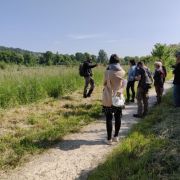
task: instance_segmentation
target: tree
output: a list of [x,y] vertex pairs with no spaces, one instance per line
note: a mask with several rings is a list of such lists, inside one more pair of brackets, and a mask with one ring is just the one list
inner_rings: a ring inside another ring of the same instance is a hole
[[95,55],[91,55],[92,61],[95,63],[97,63],[97,57]]
[[51,65],[53,62],[53,53],[51,51],[47,51],[47,52],[43,54],[44,62],[44,64],[49,65]]
[[23,55],[24,59],[24,64],[28,66],[29,65],[35,65],[37,62],[37,58],[33,55],[29,53],[26,53]]
[[85,55],[83,53],[77,52],[75,55],[77,61],[82,62],[86,59]]
[[163,61],[163,64],[168,65],[169,65],[172,60],[171,61],[172,57],[172,53],[170,48],[165,44],[162,44],[159,43],[155,44],[155,45],[151,53],[152,55],[155,59],[159,59]]
[[97,57],[98,63],[102,63],[106,64],[108,62],[108,58],[107,53],[103,50],[101,49],[98,54],[98,59]]
[[24,60],[24,58],[22,54],[18,53],[13,53],[13,55],[11,61],[14,63],[19,64],[23,64]]
[[156,43],[158,44],[155,44],[153,49],[151,53],[152,55],[152,56],[156,57],[160,59],[162,59],[162,58],[164,54],[166,49],[166,45],[164,44]]

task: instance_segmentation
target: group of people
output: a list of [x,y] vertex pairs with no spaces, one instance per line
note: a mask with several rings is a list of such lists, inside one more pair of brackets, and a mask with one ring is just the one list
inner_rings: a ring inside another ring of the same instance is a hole
[[[132,115],[137,118],[142,118],[147,115],[148,111],[148,101],[149,97],[148,93],[154,81],[155,88],[157,96],[157,100],[156,104],[160,104],[161,102],[163,92],[164,88],[165,79],[167,75],[166,69],[163,65],[161,60],[155,62],[154,65],[155,69],[153,75],[150,71],[149,68],[145,65],[143,61],[141,61],[136,64],[135,60],[131,59],[129,63],[130,67],[128,71],[128,76],[126,90],[126,104],[133,103],[135,102],[135,96],[137,100],[137,114]],[[102,99],[103,111],[105,114],[106,119],[107,137],[107,144],[111,145],[113,141],[118,142],[119,141],[118,137],[121,125],[122,110],[122,106],[117,106],[113,104],[113,97],[116,96],[122,97],[125,87],[125,77],[126,73],[120,64],[119,58],[116,54],[112,54],[110,58],[108,66],[105,72],[104,79],[103,97]],[[88,60],[84,62],[83,67],[85,83],[83,98],[90,97],[94,89],[94,81],[92,77],[92,70],[90,70],[98,65],[96,64],[92,64],[90,57]],[[173,80],[174,88],[174,103],[175,107],[180,107],[180,51],[176,53],[176,65],[173,66],[174,70],[174,82]],[[112,137],[112,130],[113,128],[112,123],[113,115],[115,120],[115,132]],[[138,83],[137,87],[137,91],[135,94],[135,84],[136,80]],[[90,88],[88,92],[89,83],[90,84]],[[132,93],[130,95],[130,89]]]

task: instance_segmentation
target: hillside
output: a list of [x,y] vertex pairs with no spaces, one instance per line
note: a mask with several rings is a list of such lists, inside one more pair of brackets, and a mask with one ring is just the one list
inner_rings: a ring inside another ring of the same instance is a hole
[[0,51],[11,51],[17,53],[23,54],[27,53],[32,54],[36,56],[41,56],[42,54],[43,53],[30,51],[29,50],[25,50],[20,48],[16,48],[10,47],[0,46]]

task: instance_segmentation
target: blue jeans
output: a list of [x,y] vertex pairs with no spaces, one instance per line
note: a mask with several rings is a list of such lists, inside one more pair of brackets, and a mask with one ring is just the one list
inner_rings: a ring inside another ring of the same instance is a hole
[[173,94],[174,98],[174,103],[176,107],[180,107],[180,85],[174,85],[174,90]]

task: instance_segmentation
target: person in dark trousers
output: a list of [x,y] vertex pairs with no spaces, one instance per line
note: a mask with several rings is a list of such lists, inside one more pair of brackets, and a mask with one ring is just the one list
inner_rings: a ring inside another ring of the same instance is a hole
[[150,87],[148,86],[150,85],[152,81],[152,77],[150,76],[150,72],[148,68],[145,66],[143,62],[138,62],[137,67],[138,67],[138,71],[137,71],[135,79],[138,81],[139,81],[137,91],[137,103],[138,107],[137,114],[132,115],[137,118],[141,118],[147,115],[148,109],[148,101],[149,97],[148,92]]
[[[129,64],[130,66],[130,68],[128,72],[128,81],[126,89],[126,94],[127,96],[126,103],[133,102],[134,102],[135,96],[135,92],[134,88],[135,82],[136,66],[135,60],[130,60]],[[132,97],[130,100],[130,88],[132,93]]]
[[174,99],[174,103],[175,107],[180,107],[180,52],[179,50],[176,54],[176,65],[174,67],[174,72],[173,70],[174,76],[174,80],[173,82],[174,86],[173,93]]
[[[94,81],[92,77],[93,76],[92,69],[93,68],[97,66],[97,64],[92,64],[91,57],[87,57],[89,58],[83,63],[84,75],[85,83],[83,97],[85,98],[90,97],[94,89],[95,85]],[[90,88],[88,92],[88,87],[90,83]]]
[[[123,88],[124,88],[123,82],[125,74],[125,72],[119,63],[119,59],[117,55],[116,54],[112,54],[114,55],[111,55],[108,67],[105,72],[104,82],[103,97],[102,101],[103,107],[103,111],[105,114],[106,118],[107,138],[107,144],[110,145],[112,144],[112,141],[117,142],[119,141],[118,137],[121,125],[122,109],[122,107],[116,107],[112,105],[112,97],[114,93],[118,93],[120,96],[123,92]],[[112,128],[113,130],[112,121],[114,115],[115,121],[115,132],[113,138],[112,137]]]
[[158,61],[162,63],[162,68],[164,75],[163,82],[164,84],[167,76],[167,71],[165,65],[163,65],[163,61],[161,60]]
[[154,84],[157,96],[157,103],[155,104],[160,104],[161,102],[163,92],[164,88],[164,81],[165,75],[162,67],[162,63],[159,61],[160,62],[155,62],[155,67],[154,78],[153,76],[154,80]]

